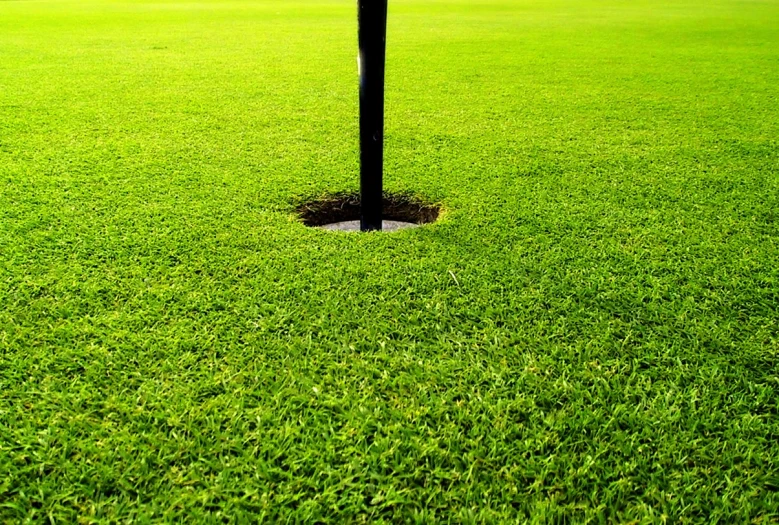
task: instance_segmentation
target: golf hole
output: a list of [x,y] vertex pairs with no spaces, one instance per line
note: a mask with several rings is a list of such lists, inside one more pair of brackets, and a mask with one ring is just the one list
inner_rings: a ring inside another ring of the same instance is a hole
[[[296,212],[305,225],[328,230],[347,231],[360,231],[360,198],[358,194],[339,194],[305,202],[296,208]],[[434,222],[439,218],[440,207],[406,195],[384,194],[383,204],[382,231],[393,231],[416,227]]]

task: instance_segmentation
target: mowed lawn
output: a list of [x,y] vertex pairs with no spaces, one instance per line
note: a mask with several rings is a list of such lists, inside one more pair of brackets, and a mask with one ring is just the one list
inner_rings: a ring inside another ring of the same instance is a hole
[[434,522],[778,522],[779,513],[779,3],[759,0],[389,0],[385,188],[440,204],[445,211],[437,224],[390,234],[327,232],[301,225],[293,211],[305,199],[358,190],[356,7],[353,1],[172,1],[0,0],[0,522]]

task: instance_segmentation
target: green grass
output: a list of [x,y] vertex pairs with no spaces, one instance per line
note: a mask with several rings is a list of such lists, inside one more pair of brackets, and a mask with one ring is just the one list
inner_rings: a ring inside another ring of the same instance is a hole
[[0,522],[250,522],[515,522],[779,522],[779,3],[755,0],[391,0],[388,43],[386,187],[441,203],[446,213],[437,224],[389,235],[324,232],[302,226],[291,213],[299,199],[357,189],[356,8],[353,1],[157,1],[39,0],[0,3]]

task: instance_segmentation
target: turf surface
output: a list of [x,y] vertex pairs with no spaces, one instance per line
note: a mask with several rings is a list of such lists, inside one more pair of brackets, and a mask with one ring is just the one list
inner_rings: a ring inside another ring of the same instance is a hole
[[773,1],[698,0],[390,0],[387,91],[387,188],[441,203],[446,212],[437,224],[392,234],[350,234],[307,229],[291,213],[302,200],[357,188],[356,8],[351,1],[165,1],[0,0],[0,521],[69,521],[457,521],[778,522],[779,510],[779,4]]

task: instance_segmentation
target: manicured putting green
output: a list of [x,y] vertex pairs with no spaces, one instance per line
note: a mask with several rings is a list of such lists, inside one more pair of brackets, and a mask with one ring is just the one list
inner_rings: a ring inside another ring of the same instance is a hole
[[300,202],[358,192],[356,5],[351,1],[219,1],[31,0],[0,2],[0,522],[450,522],[774,523],[779,514],[779,4],[769,1],[713,0],[391,0],[388,32],[385,190],[441,205],[443,212],[435,223],[390,234],[342,235],[306,226],[296,214]]

